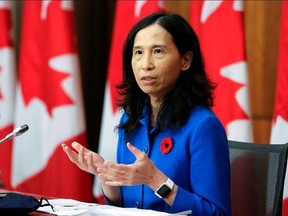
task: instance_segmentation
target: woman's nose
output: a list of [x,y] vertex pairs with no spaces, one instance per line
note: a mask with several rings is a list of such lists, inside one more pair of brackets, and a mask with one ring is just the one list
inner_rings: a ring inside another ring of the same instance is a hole
[[142,69],[146,71],[153,69],[154,67],[153,61],[150,55],[145,55],[142,60],[143,60],[142,63]]

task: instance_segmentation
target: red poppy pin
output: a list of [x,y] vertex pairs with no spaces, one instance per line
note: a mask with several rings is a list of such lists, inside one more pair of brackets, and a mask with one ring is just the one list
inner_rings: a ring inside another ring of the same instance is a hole
[[162,154],[166,154],[170,152],[173,146],[173,142],[171,138],[169,137],[165,137],[161,142],[160,147],[160,151],[161,149]]

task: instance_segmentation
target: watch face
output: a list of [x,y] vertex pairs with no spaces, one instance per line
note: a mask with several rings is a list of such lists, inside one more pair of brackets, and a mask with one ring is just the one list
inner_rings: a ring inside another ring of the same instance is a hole
[[162,185],[157,192],[162,198],[165,198],[171,191],[171,189],[166,185]]

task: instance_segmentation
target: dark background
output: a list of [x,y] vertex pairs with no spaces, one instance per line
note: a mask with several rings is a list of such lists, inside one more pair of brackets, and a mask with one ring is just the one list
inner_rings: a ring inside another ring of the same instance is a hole
[[86,117],[86,123],[88,143],[90,149],[97,151],[101,124],[103,102],[107,70],[109,59],[110,47],[113,24],[115,5],[115,0],[85,0],[79,1],[75,1],[75,13],[76,29],[78,36],[79,53],[84,99],[84,105]]

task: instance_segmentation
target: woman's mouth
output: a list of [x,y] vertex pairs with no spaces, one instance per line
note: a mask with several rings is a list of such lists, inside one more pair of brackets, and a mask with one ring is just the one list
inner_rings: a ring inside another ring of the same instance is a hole
[[143,76],[142,78],[141,76],[141,81],[145,84],[149,84],[150,85],[155,83],[156,82],[156,78],[151,76]]

